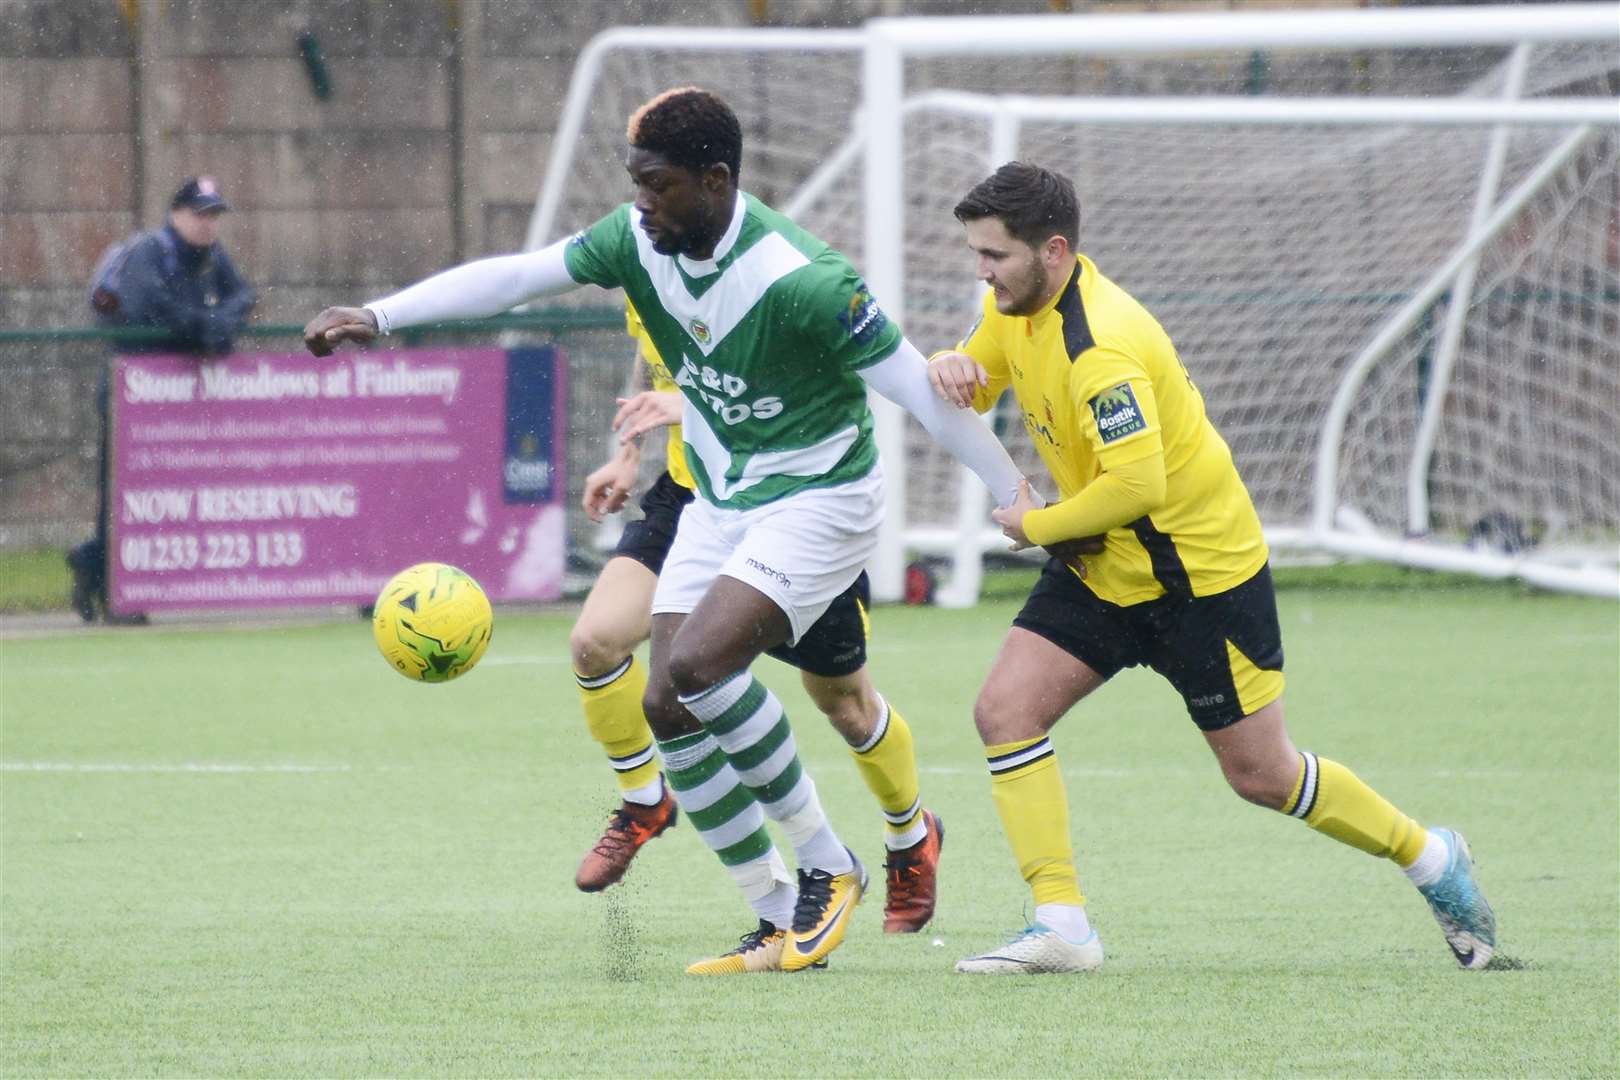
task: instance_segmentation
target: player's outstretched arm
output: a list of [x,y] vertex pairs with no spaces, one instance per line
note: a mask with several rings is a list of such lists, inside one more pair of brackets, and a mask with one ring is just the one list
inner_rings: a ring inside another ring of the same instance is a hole
[[930,381],[927,361],[909,340],[903,339],[896,351],[883,361],[858,371],[868,385],[915,416],[933,438],[966,465],[986,484],[999,506],[1010,506],[1017,496],[1021,475],[1004,448],[987,425],[973,413],[949,404],[938,395]]
[[[364,308],[328,308],[305,328],[305,344],[317,355],[325,355],[344,340],[362,341],[402,328],[447,320],[486,318],[536,298],[569,291],[579,285],[568,271],[564,255],[566,240],[536,251],[479,260],[447,270],[385,298],[365,304]],[[354,313],[364,311],[370,321],[369,335]]]

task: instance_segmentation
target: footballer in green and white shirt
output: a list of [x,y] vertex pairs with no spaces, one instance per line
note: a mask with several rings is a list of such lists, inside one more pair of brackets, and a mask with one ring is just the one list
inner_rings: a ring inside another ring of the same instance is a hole
[[900,329],[888,320],[845,258],[750,195],[737,192],[731,221],[708,260],[659,254],[644,225],[642,212],[627,203],[572,239],[564,250],[568,271],[575,281],[624,288],[687,399],[682,422],[698,492],[716,507],[748,510],[798,492],[855,481],[870,474],[877,458],[865,388],[858,372],[892,356],[901,343]]
[[[829,827],[779,702],[747,669],[762,652],[797,640],[854,581],[875,549],[884,490],[867,401],[868,386],[903,407],[984,481],[1002,507],[1014,501],[1021,475],[985,424],[934,395],[923,356],[885,315],[845,258],[739,188],[742,129],[730,107],[708,91],[686,87],[660,93],[629,118],[626,165],[636,198],[572,238],[529,253],[470,262],[361,308],[328,308],[305,328],[306,346],[322,356],[340,343],[423,323],[486,316],[585,284],[623,288],[682,390],[685,452],[699,495],[683,512],[654,597],[650,672],[643,702],[675,800],[733,877],[761,920],[736,949],[688,969],[700,975],[819,966],[842,939],[867,873]],[[800,872],[795,889],[763,823],[765,815],[780,823],[795,850]]]

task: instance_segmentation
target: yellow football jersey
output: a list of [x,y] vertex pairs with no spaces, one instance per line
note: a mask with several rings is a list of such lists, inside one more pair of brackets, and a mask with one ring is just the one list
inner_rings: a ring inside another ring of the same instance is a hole
[[[626,301],[626,332],[637,342],[638,356],[646,365],[651,376],[653,390],[663,392],[680,392],[666,364],[658,352],[633,305]],[[676,482],[689,490],[695,490],[695,482],[687,466],[681,424],[670,425],[667,440],[667,470]]]
[[1100,273],[1087,257],[1077,254],[1077,269],[1051,303],[1033,317],[1001,315],[987,292],[982,316],[958,348],[985,366],[991,380],[977,395],[975,407],[985,412],[1010,384],[1021,408],[1025,426],[1058,487],[1058,498],[1069,499],[1107,470],[1136,462],[1163,451],[1167,498],[1152,513],[1108,532],[1103,553],[1083,557],[1086,584],[1100,598],[1119,605],[1139,604],[1171,592],[1211,595],[1237,586],[1257,572],[1269,557],[1258,517],[1225,443],[1206,416],[1204,403],[1163,328],[1136,300]]

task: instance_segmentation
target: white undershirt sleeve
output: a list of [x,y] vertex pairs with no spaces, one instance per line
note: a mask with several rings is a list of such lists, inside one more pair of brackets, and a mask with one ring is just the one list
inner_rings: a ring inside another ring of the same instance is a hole
[[907,340],[903,338],[899,347],[889,358],[858,372],[869,386],[916,417],[935,441],[948,450],[984,482],[999,506],[1006,507],[1015,500],[1021,475],[1005,449],[985,422],[972,409],[961,409],[940,399],[928,381],[926,358]]
[[535,298],[563,293],[579,286],[567,270],[564,254],[567,239],[536,251],[483,259],[452,268],[387,297],[363,305],[374,313],[382,333],[410,326],[455,319],[474,319],[495,315]]

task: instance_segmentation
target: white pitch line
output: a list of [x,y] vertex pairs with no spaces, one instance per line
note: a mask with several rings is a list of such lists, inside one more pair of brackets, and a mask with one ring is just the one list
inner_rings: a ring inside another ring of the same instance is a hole
[[480,661],[480,666],[550,665],[571,664],[571,658],[566,655],[548,655],[546,656],[517,656],[487,657]]
[[337,773],[353,771],[348,764],[329,765],[220,763],[144,763],[0,762],[0,772],[107,773],[176,773],[231,774],[273,773],[290,774]]
[[[1186,773],[1190,774],[1190,770],[1160,770],[1076,767],[1062,769],[1063,775],[1088,778],[1123,778],[1144,775],[1151,771],[1162,773]],[[982,766],[977,768],[942,766],[920,766],[918,772],[934,775],[987,775],[986,769]]]

